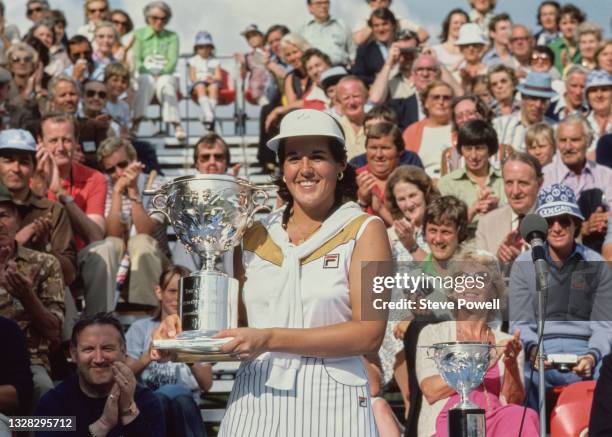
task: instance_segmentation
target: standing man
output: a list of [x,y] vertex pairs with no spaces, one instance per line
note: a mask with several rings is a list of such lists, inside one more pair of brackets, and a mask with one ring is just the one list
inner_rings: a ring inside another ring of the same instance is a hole
[[[84,436],[164,437],[165,433],[164,416],[160,402],[151,390],[137,383],[135,376],[125,362],[127,357],[125,336],[120,322],[110,314],[101,313],[80,320],[74,327],[70,344],[70,354],[78,370],[48,393],[40,402],[34,416],[76,416],[76,435]],[[38,432],[36,437],[41,437],[62,435],[68,437],[75,433]]]
[[333,65],[338,64],[349,66],[354,53],[351,31],[345,23],[340,20],[331,17],[329,13],[330,4],[330,0],[307,0],[308,9],[313,18],[302,26],[298,32],[302,36],[309,42],[312,47],[316,47],[328,55]]
[[542,169],[538,160],[525,152],[515,152],[505,159],[501,168],[505,192],[508,203],[488,213],[480,218],[476,232],[476,247],[496,255],[499,261],[505,263],[511,263],[521,252],[525,244],[520,235],[519,228],[520,222],[525,215],[534,211],[536,206],[538,192],[543,182]]

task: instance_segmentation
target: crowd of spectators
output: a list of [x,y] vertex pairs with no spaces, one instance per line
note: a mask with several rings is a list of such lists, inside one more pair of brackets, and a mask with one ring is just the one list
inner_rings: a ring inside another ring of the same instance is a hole
[[[515,352],[486,379],[491,397],[477,395],[475,401],[497,418],[486,423],[492,430],[516,426],[522,419],[518,404],[530,407],[522,433],[537,436],[537,389],[535,321],[536,291],[529,250],[518,229],[525,215],[536,212],[547,220],[546,260],[555,277],[546,310],[568,316],[550,324],[543,346],[547,351],[577,355],[568,375],[547,367],[547,388],[600,377],[610,385],[610,366],[602,366],[612,349],[612,317],[596,304],[612,286],[612,274],[603,261],[612,261],[612,39],[575,4],[541,1],[533,23],[520,23],[496,7],[496,0],[471,0],[443,15],[438,40],[412,18],[395,15],[391,0],[367,0],[368,14],[354,24],[330,14],[330,0],[307,0],[304,24],[292,30],[280,23],[263,30],[252,23],[241,32],[249,51],[235,55],[247,102],[260,108],[258,159],[264,174],[278,175],[278,158],[265,144],[278,133],[283,116],[299,108],[322,110],[333,116],[344,133],[348,170],[340,177],[355,178],[353,198],[366,213],[379,216],[386,224],[394,261],[415,261],[427,275],[459,274],[448,261],[459,258],[500,277],[493,294],[507,281],[510,306],[521,311],[508,330],[494,315],[486,324],[454,324],[447,313],[435,313],[436,329],[413,313],[398,314],[389,322],[378,358],[367,357],[371,394],[379,397],[393,378],[399,387],[406,411],[399,421],[383,399],[372,404],[381,436],[396,436],[405,431],[406,435],[445,435],[448,408],[457,398],[417,347],[432,342],[485,339]],[[28,0],[25,4],[30,29],[13,26],[0,0],[0,322],[12,358],[0,367],[0,435],[4,435],[7,415],[23,414],[83,416],[78,431],[102,435],[205,435],[196,403],[212,382],[211,365],[157,363],[150,353],[152,332],[164,317],[177,313],[179,278],[201,267],[201,261],[178,244],[169,246],[165,217],[149,213],[155,208],[144,190],[159,188],[165,181],[153,146],[138,136],[150,103],[160,104],[162,118],[185,148],[187,137],[178,105],[183,93],[197,104],[207,134],[195,142],[193,172],[238,175],[244,163],[230,162],[230,146],[215,130],[216,107],[222,103],[228,74],[215,54],[214,36],[201,28],[189,48],[187,89],[182,92],[176,73],[180,55],[179,36],[172,29],[172,9],[164,1],[151,1],[143,10],[145,26],[136,29],[131,16],[105,0],[83,0],[85,20],[75,35],[67,35],[65,11],[52,8],[47,0]],[[110,314],[120,301],[154,313],[126,332]],[[594,281],[581,282],[590,297],[574,302],[571,275],[584,262],[595,262]],[[78,371],[54,389],[63,343]],[[596,399],[590,435],[606,435],[606,402]],[[231,272],[231,257],[223,257],[221,268]],[[612,389],[598,388],[599,397]]]

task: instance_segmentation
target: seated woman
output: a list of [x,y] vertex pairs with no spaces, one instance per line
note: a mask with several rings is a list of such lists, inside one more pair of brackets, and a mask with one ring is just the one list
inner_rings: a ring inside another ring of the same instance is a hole
[[391,226],[393,222],[393,217],[385,205],[385,185],[388,177],[399,165],[399,157],[402,152],[414,155],[414,152],[404,151],[404,143],[399,129],[396,125],[386,122],[382,122],[372,125],[366,135],[366,148],[367,164],[357,169],[358,204],[369,213],[377,215],[382,218],[387,226]]
[[441,80],[434,80],[425,89],[421,96],[423,108],[426,118],[411,125],[404,131],[403,136],[406,149],[417,153],[421,159],[428,176],[437,179],[440,175],[440,167],[442,152],[452,144],[451,107],[451,102],[454,96],[453,90],[449,84]]
[[[425,211],[430,202],[439,195],[432,182],[422,168],[410,165],[402,165],[394,170],[388,178],[385,195],[389,211],[394,219],[393,226],[388,229],[388,233],[394,261],[402,262],[411,261],[421,261],[429,254],[429,249],[425,241],[422,228]],[[385,385],[394,378],[401,391],[404,401],[406,414],[408,413],[409,405],[408,377],[404,352],[403,337],[404,331],[400,321],[406,319],[406,314],[391,314],[379,354],[383,373],[381,386]]]
[[94,45],[95,49],[93,54],[93,58],[96,63],[104,66],[118,62],[114,55],[113,50],[119,40],[119,35],[113,24],[107,21],[102,21],[96,25],[94,33]]
[[155,391],[163,405],[166,416],[167,435],[177,435],[206,436],[198,403],[200,393],[208,391],[212,384],[212,372],[210,364],[197,363],[190,366],[184,363],[161,362],[153,361],[151,356],[152,334],[159,326],[161,321],[170,315],[178,314],[179,279],[189,274],[189,270],[181,266],[174,265],[167,268],[162,274],[155,292],[160,305],[155,315],[150,318],[139,320],[130,326],[126,334],[127,350],[127,364],[143,384]]
[[518,84],[518,79],[513,68],[503,64],[498,64],[490,69],[488,73],[488,82],[490,91],[494,99],[491,107],[494,117],[498,117],[504,115],[508,115],[520,111],[520,102],[516,97],[516,87]]
[[477,25],[473,23],[465,23],[460,29],[458,38],[455,42],[464,60],[457,64],[453,73],[453,77],[467,90],[473,79],[480,75],[486,74],[487,68],[481,61],[486,45],[486,40]]
[[468,122],[459,130],[458,135],[457,149],[465,161],[465,167],[455,170],[441,179],[437,186],[443,195],[453,195],[462,200],[468,205],[468,218],[470,230],[475,231],[479,216],[496,208],[506,202],[505,197],[503,181],[500,170],[494,167],[489,161],[491,157],[496,155],[499,146],[496,132],[490,124],[482,120],[473,120]]
[[554,130],[549,124],[543,122],[530,126],[526,131],[525,136],[526,152],[538,159],[542,167],[552,162],[556,149],[556,144]]
[[[463,307],[454,311],[454,320],[426,326],[419,334],[416,352],[416,373],[422,393],[421,410],[418,419],[419,435],[428,436],[444,437],[448,435],[448,411],[459,402],[459,396],[441,377],[437,368],[428,357],[427,347],[437,343],[457,341],[471,341],[488,343],[498,346],[491,350],[491,357],[489,366],[482,384],[470,393],[469,399],[485,411],[487,436],[517,435],[522,422],[522,436],[538,436],[538,414],[533,410],[527,408],[524,421],[521,420],[524,413],[523,401],[525,396],[522,373],[524,358],[518,331],[512,336],[491,327],[495,318],[496,311],[471,310]],[[495,258],[478,251],[466,250],[450,264],[449,275],[454,278],[470,276],[475,278],[480,277],[484,286],[469,288],[461,292],[457,289],[448,294],[449,298],[455,301],[459,298],[468,299],[475,302],[483,302],[502,297],[504,292],[503,279]]]
[[303,100],[303,108],[309,109],[325,110],[331,108],[331,102],[324,90],[321,81],[321,73],[331,68],[331,60],[325,53],[315,48],[311,48],[305,51],[302,57],[302,63],[305,67],[308,77],[312,84],[309,90],[304,93]]
[[48,19],[43,19],[32,27],[29,31],[27,36],[25,37],[26,41],[30,41],[33,37],[39,40],[48,52],[48,61],[44,68],[45,73],[51,76],[59,75],[70,63],[67,53],[61,45],[55,45],[56,38],[54,22]]

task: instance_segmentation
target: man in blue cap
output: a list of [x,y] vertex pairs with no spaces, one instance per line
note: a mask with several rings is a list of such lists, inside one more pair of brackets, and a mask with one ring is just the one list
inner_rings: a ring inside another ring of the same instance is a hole
[[[584,218],[577,204],[575,195],[571,188],[561,184],[555,184],[542,190],[539,195],[537,213],[548,221],[548,228],[544,248],[548,271],[548,287],[545,310],[546,320],[543,347],[546,354],[546,387],[560,386],[583,380],[597,379],[602,357],[610,353],[612,337],[612,273],[600,255],[576,241]],[[526,394],[529,406],[537,409],[539,379],[535,370],[537,351],[537,297],[535,268],[532,259],[532,250],[520,254],[513,265],[510,276],[509,306],[510,310],[510,332],[519,329],[525,351],[525,386],[529,388]],[[568,354],[561,360],[567,362],[570,371],[560,371],[554,361],[556,354]]]
[[9,129],[0,132],[0,181],[11,193],[15,202],[19,205],[21,216],[21,227],[16,236],[17,241],[28,248],[54,255],[61,264],[65,284],[70,285],[76,277],[76,251],[73,234],[69,219],[63,206],[59,203],[37,195],[29,187],[36,168],[36,143],[33,137],[28,131],[17,129]]
[[544,121],[552,125],[554,121],[546,118],[544,116],[552,98],[558,94],[551,87],[552,78],[548,73],[530,72],[525,81],[517,86],[517,90],[521,95],[521,110],[512,114],[498,117],[493,120],[493,126],[497,132],[500,144],[511,146],[514,150],[521,151],[526,151],[525,140],[525,134],[527,129],[534,124]]

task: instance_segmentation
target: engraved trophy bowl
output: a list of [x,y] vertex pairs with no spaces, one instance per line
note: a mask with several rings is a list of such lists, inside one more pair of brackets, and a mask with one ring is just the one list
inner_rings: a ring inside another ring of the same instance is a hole
[[175,178],[154,191],[144,192],[154,196],[152,202],[154,207],[149,213],[162,213],[173,227],[177,236],[188,252],[196,252],[203,260],[201,270],[180,279],[179,312],[182,330],[177,339],[180,343],[156,340],[155,347],[168,348],[171,343],[185,345],[184,349],[193,352],[197,345],[206,343],[217,347],[229,339],[210,339],[217,331],[237,326],[237,304],[238,284],[237,280],[216,269],[215,264],[220,255],[239,244],[245,231],[252,223],[257,212],[269,208],[265,206],[268,196],[263,187],[258,187],[247,181],[227,175],[205,174]]
[[469,400],[468,396],[471,391],[482,383],[490,363],[490,352],[495,346],[488,343],[472,342],[449,342],[445,343],[436,343],[428,348],[440,374],[444,381],[460,395],[460,402],[449,410],[449,418],[448,422],[449,432],[449,437],[459,436],[464,437],[482,437],[486,436],[484,410]]

